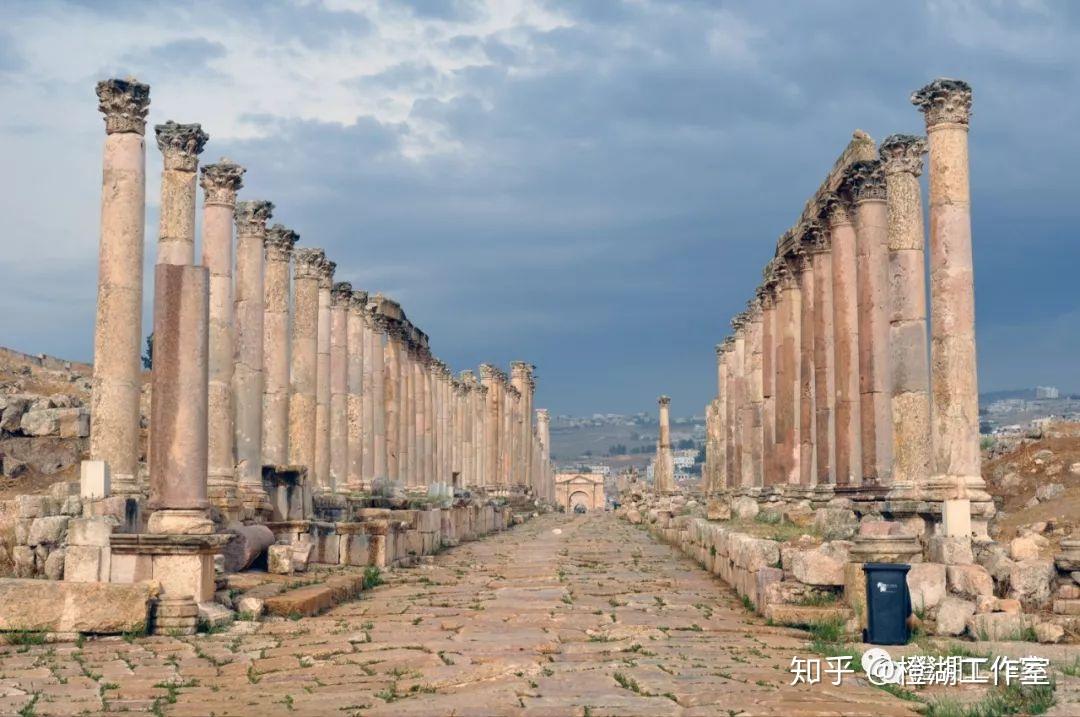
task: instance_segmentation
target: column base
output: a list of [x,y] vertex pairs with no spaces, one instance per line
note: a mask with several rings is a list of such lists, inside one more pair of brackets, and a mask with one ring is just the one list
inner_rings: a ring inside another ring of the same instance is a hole
[[208,535],[213,534],[215,529],[213,521],[208,517],[206,510],[201,509],[159,509],[150,515],[147,525],[147,531],[152,534],[175,535]]
[[143,493],[138,476],[129,474],[113,473],[110,470],[110,495],[139,495]]
[[215,589],[214,558],[231,536],[227,535],[121,534],[114,533],[110,539],[111,556],[110,567],[110,582],[125,583],[155,580],[161,584],[161,598],[166,599],[192,600],[196,603],[212,601]]
[[265,489],[261,484],[249,484],[241,483],[238,487],[237,496],[243,507],[243,515],[244,519],[269,518],[273,513],[273,506]]

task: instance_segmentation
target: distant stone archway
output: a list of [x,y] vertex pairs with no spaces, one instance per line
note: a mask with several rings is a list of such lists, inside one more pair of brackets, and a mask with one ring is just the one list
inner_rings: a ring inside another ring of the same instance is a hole
[[600,511],[604,510],[605,506],[604,480],[602,476],[585,473],[565,473],[556,475],[556,497],[559,504],[567,511],[573,512],[577,505],[583,506],[587,512]]
[[580,505],[584,507],[586,511],[592,510],[592,498],[589,493],[582,491],[575,491],[568,497],[568,507],[571,511],[576,510],[578,505]]

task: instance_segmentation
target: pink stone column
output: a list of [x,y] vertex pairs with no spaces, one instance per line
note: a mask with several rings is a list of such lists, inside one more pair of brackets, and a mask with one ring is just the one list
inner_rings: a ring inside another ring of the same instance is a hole
[[726,379],[724,392],[725,396],[725,462],[724,469],[726,488],[734,488],[738,486],[738,478],[736,454],[737,432],[737,412],[738,404],[736,398],[738,392],[737,381],[737,368],[735,364],[735,338],[729,335],[722,344],[725,354],[725,373]]
[[330,411],[331,389],[331,323],[332,303],[331,294],[336,263],[324,259],[319,280],[318,297],[318,314],[316,396],[314,487],[319,490],[330,491],[333,487],[330,471],[331,455],[331,432]]
[[204,205],[202,227],[202,265],[208,269],[209,277],[208,390],[208,496],[225,515],[237,512],[236,456],[234,448],[234,418],[232,400],[232,382],[234,369],[233,242],[234,213],[237,192],[242,186],[244,168],[227,160],[202,167],[201,183],[204,193]]
[[488,364],[481,364],[479,368],[481,385],[485,388],[483,422],[484,450],[483,472],[486,481],[484,485],[493,486],[497,484],[498,448],[498,393],[494,367]]
[[815,398],[814,335],[814,305],[815,287],[813,267],[807,244],[810,240],[805,232],[800,238],[800,246],[797,260],[797,278],[800,299],[799,332],[800,339],[798,351],[800,365],[799,374],[799,432],[800,438],[799,461],[799,484],[810,487],[816,483],[815,426],[816,412],[814,402]]
[[261,511],[269,509],[269,501],[262,484],[262,415],[263,395],[264,243],[266,236],[266,222],[271,216],[273,204],[266,201],[243,201],[237,203],[235,212],[237,240],[234,306],[235,326],[235,361],[233,375],[234,440],[237,460],[236,471],[239,495],[246,510]]
[[317,352],[319,313],[319,283],[326,257],[321,249],[302,248],[295,251],[293,293],[293,321],[290,356],[289,445],[289,463],[305,468],[308,487],[313,484],[316,446],[317,388]]
[[830,243],[832,247],[832,266],[836,397],[835,402],[835,468],[837,485],[860,485],[862,481],[861,412],[859,393],[859,343],[856,239],[848,204],[837,195],[831,195],[825,199],[825,211],[828,218]]
[[[979,446],[974,294],[971,236],[968,137],[972,93],[969,85],[961,80],[937,79],[913,94],[912,101],[924,112],[929,144],[929,177],[931,358],[930,365],[932,407],[931,433],[934,438],[931,487],[940,489],[947,500],[985,500]],[[965,534],[964,514],[970,526],[970,511],[952,512],[946,504],[945,531],[949,535]]]
[[924,231],[920,184],[918,178],[922,171],[922,156],[926,150],[926,139],[907,135],[892,135],[883,141],[880,150],[887,191],[889,270],[890,286],[891,412],[893,431],[893,488],[910,491],[907,497],[916,498],[915,489],[924,487],[930,476],[931,445],[928,352],[927,342]]
[[864,478],[871,484],[887,484],[891,479],[892,450],[889,331],[888,262],[888,230],[885,181],[879,161],[858,161],[849,166],[844,180],[845,188],[854,205],[856,242],[859,330],[860,396],[862,428],[862,457]]
[[778,264],[776,272],[778,280],[780,297],[777,307],[778,339],[776,402],[776,439],[778,446],[779,475],[782,482],[789,484],[799,484],[801,477],[800,456],[801,452],[800,417],[801,362],[800,358],[801,336],[801,294],[793,263],[795,257],[790,257]]
[[828,231],[819,225],[814,225],[808,248],[812,256],[812,270],[814,274],[813,321],[813,347],[815,431],[816,484],[823,486],[835,484],[835,471],[834,458],[836,453],[834,412],[836,387],[835,380],[833,277],[830,235]]
[[265,266],[263,332],[263,465],[284,466],[289,464],[289,422],[290,378],[289,349],[291,338],[290,315],[290,276],[291,260],[298,233],[279,224],[268,228],[265,246]]
[[538,433],[538,439],[541,456],[540,463],[542,476],[541,481],[543,485],[541,493],[546,500],[553,501],[554,494],[551,478],[550,451],[550,419],[548,409],[536,409],[536,418]]
[[773,264],[771,261],[763,273],[763,282],[759,294],[762,310],[762,365],[763,421],[763,485],[772,486],[781,483],[777,466],[775,389],[776,383],[776,282],[773,273]]
[[372,437],[371,443],[373,451],[371,459],[371,472],[368,480],[379,478],[385,479],[388,475],[387,462],[387,423],[385,389],[385,352],[386,336],[388,327],[384,317],[374,312],[373,305],[369,305],[369,315],[371,319],[371,330],[369,334],[369,350],[367,354],[371,370],[371,392],[370,411],[365,400],[365,416],[371,415]]
[[365,378],[367,338],[366,331],[368,293],[357,289],[351,293],[347,313],[347,393],[346,397],[347,411],[347,469],[345,485],[346,491],[355,493],[364,490],[364,473],[365,447],[370,431],[370,422],[365,422]]
[[94,357],[90,420],[90,459],[104,461],[110,471],[112,492],[118,494],[139,493],[138,466],[140,454],[140,421],[139,406],[141,382],[143,250],[145,219],[145,119],[149,104],[149,86],[135,81],[114,79],[99,82],[96,88],[100,111],[105,115],[106,137],[104,144],[97,302],[94,336]]
[[349,312],[353,291],[351,282],[335,282],[331,289],[330,332],[330,399],[328,416],[330,437],[330,474],[329,489],[339,493],[345,490],[349,474],[349,423],[348,419],[349,403],[349,376],[350,372],[348,334]]
[[209,138],[198,123],[182,124],[170,121],[155,127],[157,145],[163,156],[163,169],[161,181],[161,196],[157,264],[194,265],[195,214],[196,210],[196,181],[199,156]]
[[[410,440],[410,435],[415,428],[411,386],[412,376],[412,358],[414,349],[411,324],[403,327],[405,332],[400,356],[399,401],[399,406],[397,414],[399,426],[398,433],[398,463],[401,482],[407,486],[413,486],[412,465],[410,453],[413,447]],[[416,437],[412,435],[413,442]]]
[[209,280],[205,266],[159,264],[155,270],[154,326],[155,338],[155,363],[152,381],[153,397],[151,419],[153,427],[149,460],[150,485],[148,507],[152,512],[146,529],[151,533],[184,534],[210,534],[215,529],[207,515],[207,425]]

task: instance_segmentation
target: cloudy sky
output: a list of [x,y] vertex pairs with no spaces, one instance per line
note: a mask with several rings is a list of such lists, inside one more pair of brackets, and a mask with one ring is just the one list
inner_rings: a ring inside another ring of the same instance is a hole
[[[756,284],[773,247],[857,127],[880,139],[893,132],[922,132],[922,115],[907,102],[910,92],[938,75],[967,79],[976,91],[971,137],[980,383],[982,391],[1048,383],[1079,390],[1080,320],[1078,206],[1080,5],[1063,1],[796,2],[675,0],[252,0],[215,3],[9,1],[0,4],[0,144],[7,168],[1,181],[0,345],[88,360],[92,347],[103,127],[92,88],[103,77],[133,75],[151,85],[151,123],[200,121],[211,138],[202,160],[227,156],[248,167],[244,197],[272,199],[278,220],[300,231],[302,244],[322,247],[339,263],[338,278],[396,297],[454,369],[521,358],[538,364],[538,404],[560,413],[653,410],[658,393],[672,394],[675,414],[699,413],[715,389],[713,348]],[[148,149],[147,259],[153,261],[161,158],[152,140]]]

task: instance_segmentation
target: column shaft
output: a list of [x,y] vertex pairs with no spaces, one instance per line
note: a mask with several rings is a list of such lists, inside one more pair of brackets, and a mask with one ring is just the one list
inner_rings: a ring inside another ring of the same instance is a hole
[[330,331],[330,398],[328,418],[330,438],[329,489],[341,493],[345,488],[349,475],[349,393],[350,361],[348,340],[350,305],[352,301],[352,285],[347,282],[335,282],[331,290]]
[[325,492],[333,489],[330,471],[331,455],[331,433],[330,412],[331,388],[331,294],[336,263],[326,260],[323,264],[323,272],[319,279],[318,302],[318,320],[316,376],[315,469],[314,487]]
[[815,429],[814,342],[815,286],[812,259],[804,250],[799,256],[798,275],[800,303],[799,330],[800,339],[798,353],[800,361],[799,380],[799,430],[800,440],[799,463],[799,483],[804,486],[810,486],[816,483]]
[[319,312],[319,283],[325,258],[321,249],[302,248],[295,252],[293,291],[293,320],[290,356],[290,377],[291,393],[289,403],[289,463],[304,468],[309,492],[315,480],[316,423],[317,415],[317,355]]
[[291,256],[298,234],[278,224],[269,229],[265,246],[264,310],[263,319],[263,359],[264,379],[263,402],[263,465],[283,466],[288,464],[290,379],[289,348],[291,342],[289,304]]
[[837,485],[858,485],[862,483],[861,413],[859,397],[859,345],[857,273],[855,247],[855,232],[846,203],[834,196],[829,199],[827,207],[832,255],[832,264],[836,398],[835,403],[835,468]]

